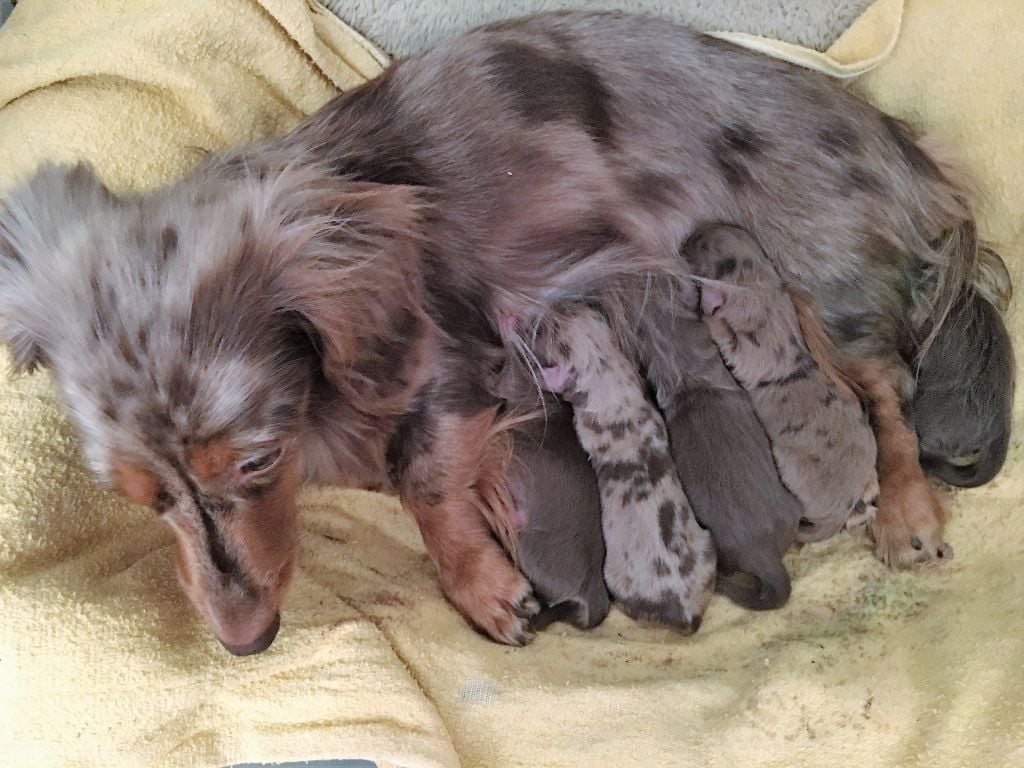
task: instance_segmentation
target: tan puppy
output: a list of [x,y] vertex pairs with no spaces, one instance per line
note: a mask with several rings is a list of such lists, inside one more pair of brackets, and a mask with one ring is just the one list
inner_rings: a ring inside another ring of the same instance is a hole
[[801,313],[757,242],[748,232],[736,227],[718,226],[702,230],[688,241],[684,253],[698,275],[710,279],[701,288],[701,309],[712,336],[732,374],[749,393],[758,416],[767,431],[782,480],[806,509],[797,531],[798,542],[820,541],[837,533],[856,512],[856,523],[872,517],[879,492],[876,464],[876,445],[869,419],[857,396],[836,372],[827,339],[808,313]]

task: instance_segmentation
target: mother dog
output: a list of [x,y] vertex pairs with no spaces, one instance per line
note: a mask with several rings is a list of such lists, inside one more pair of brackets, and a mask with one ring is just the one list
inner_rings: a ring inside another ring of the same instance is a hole
[[46,168],[4,202],[0,215],[1,331],[19,367],[48,366],[81,431],[86,455],[96,474],[134,500],[152,505],[178,536],[180,582],[222,642],[235,654],[260,651],[272,642],[295,559],[297,528],[295,496],[300,479],[397,490],[418,523],[446,595],[473,624],[502,643],[524,643],[537,602],[507,554],[516,550],[506,483],[510,414],[535,402],[501,404],[488,379],[511,354],[529,358],[525,333],[567,302],[599,303],[655,388],[672,390],[681,374],[659,336],[674,308],[663,285],[685,277],[677,248],[703,221],[735,222],[755,234],[783,276],[811,294],[832,337],[857,363],[859,383],[871,400],[878,441],[881,494],[874,533],[880,555],[900,565],[934,557],[942,550],[942,510],[918,465],[916,436],[900,415],[914,388],[907,362],[973,280],[979,248],[967,197],[908,131],[825,78],[660,21],[614,14],[558,14],[493,25],[394,66],[378,79],[336,99],[284,137],[212,157],[176,186],[142,197],[113,195],[85,168]]

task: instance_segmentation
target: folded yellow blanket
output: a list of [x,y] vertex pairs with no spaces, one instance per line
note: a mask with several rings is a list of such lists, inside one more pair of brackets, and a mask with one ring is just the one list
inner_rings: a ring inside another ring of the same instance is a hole
[[[263,655],[240,659],[228,656],[195,616],[175,583],[171,540],[151,513],[93,489],[45,373],[0,380],[0,761],[4,765],[224,765],[235,762],[360,757],[412,766],[905,766],[1008,766],[1024,764],[1024,529],[1022,451],[1017,437],[1002,477],[982,490],[958,494],[949,535],[958,557],[942,570],[892,574],[849,539],[805,548],[787,560],[795,577],[792,602],[779,612],[752,615],[716,599],[699,635],[689,639],[634,625],[616,612],[594,632],[555,627],[524,650],[496,646],[475,635],[442,599],[413,523],[393,500],[362,492],[305,490],[301,566],[276,643]],[[0,195],[44,159],[87,158],[117,188],[143,188],[176,177],[195,161],[195,147],[216,147],[283,130],[334,94],[378,72],[384,58],[360,37],[306,0],[23,0],[0,34]],[[982,192],[982,231],[997,242],[1020,286],[1024,269],[1024,58],[1024,8],[1019,3],[881,0],[815,65],[853,73],[885,52],[903,15],[903,32],[886,62],[854,84],[884,109],[946,136],[962,153]],[[1015,338],[1024,338],[1021,317],[1010,317]]]

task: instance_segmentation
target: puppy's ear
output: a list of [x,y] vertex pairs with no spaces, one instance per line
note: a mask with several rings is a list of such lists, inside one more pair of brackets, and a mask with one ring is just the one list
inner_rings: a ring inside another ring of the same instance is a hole
[[8,346],[15,371],[28,372],[46,363],[45,340],[50,330],[53,307],[48,296],[60,265],[60,244],[72,236],[88,211],[115,199],[87,165],[81,163],[73,166],[48,165],[41,167],[30,180],[14,190],[6,200],[0,202],[0,340]]

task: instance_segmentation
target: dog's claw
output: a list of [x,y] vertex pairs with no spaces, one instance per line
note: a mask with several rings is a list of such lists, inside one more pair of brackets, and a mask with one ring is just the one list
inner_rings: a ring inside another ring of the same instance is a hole
[[936,564],[949,561],[953,556],[953,548],[942,539],[941,507],[930,488],[925,485],[917,487],[907,487],[893,500],[883,498],[875,517],[868,525],[869,539],[873,542],[877,557],[887,566],[899,569],[909,568],[925,564]]
[[540,612],[541,608],[537,599],[531,593],[523,598],[519,603],[515,605],[512,609],[516,616],[526,619],[531,619]]

